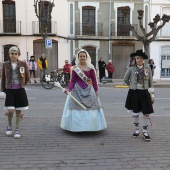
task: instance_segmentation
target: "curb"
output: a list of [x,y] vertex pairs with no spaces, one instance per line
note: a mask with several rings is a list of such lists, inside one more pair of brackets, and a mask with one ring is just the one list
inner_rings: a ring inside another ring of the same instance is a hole
[[[127,86],[122,83],[123,84],[119,83],[120,84],[116,83],[99,83],[99,85],[98,83],[99,87],[107,87],[122,88],[129,88],[129,86]],[[162,83],[163,84],[159,83],[160,84],[155,83],[154,82],[154,87],[157,88],[170,88],[170,83],[164,83],[166,84]],[[42,86],[41,83],[29,83],[25,86]]]
[[[108,84],[104,83],[106,84],[99,84],[99,87],[108,87],[121,88],[128,88],[130,87],[123,84],[124,83],[120,84],[122,83],[118,84],[114,83],[115,84],[111,83],[106,83]],[[166,83],[167,84],[153,84],[154,86],[154,88],[170,88],[170,84]]]
[[129,88],[129,86],[123,85],[116,85],[113,87],[118,88]]

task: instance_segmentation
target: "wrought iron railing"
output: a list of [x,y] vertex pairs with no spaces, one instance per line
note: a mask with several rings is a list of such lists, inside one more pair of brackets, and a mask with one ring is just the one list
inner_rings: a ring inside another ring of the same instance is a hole
[[[33,21],[32,24],[32,30],[33,34],[40,34],[45,32],[45,27],[46,27],[43,22],[35,21]],[[55,21],[51,21],[49,25],[48,26],[48,32],[47,30],[48,34],[55,34],[56,36],[57,32],[57,22]]]
[[84,35],[91,36],[103,36],[103,24],[101,23],[94,24],[86,23],[76,23],[75,32],[77,37],[79,34],[80,36]]
[[[115,23],[113,24],[111,24],[111,36],[134,36],[133,32],[130,30],[130,26],[127,24],[121,24],[115,25]],[[135,30],[137,33],[137,24],[133,24]]]
[[7,19],[9,20],[1,20],[0,23],[0,34],[21,34],[21,21],[11,20]]

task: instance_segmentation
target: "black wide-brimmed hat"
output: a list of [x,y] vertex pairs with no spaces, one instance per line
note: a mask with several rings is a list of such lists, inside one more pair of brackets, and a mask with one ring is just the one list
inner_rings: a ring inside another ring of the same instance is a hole
[[143,59],[148,59],[148,57],[142,50],[138,50],[134,53],[132,53],[131,52],[130,57],[134,57],[139,56],[145,58]]

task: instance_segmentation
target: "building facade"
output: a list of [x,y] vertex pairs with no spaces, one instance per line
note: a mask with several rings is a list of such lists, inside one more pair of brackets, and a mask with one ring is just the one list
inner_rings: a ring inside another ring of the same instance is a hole
[[[63,67],[65,58],[71,62],[74,55],[82,48],[86,49],[89,53],[92,59],[92,62],[98,72],[98,61],[102,56],[107,64],[110,58],[113,62],[115,67],[115,71],[113,75],[113,79],[122,79],[129,63],[129,55],[138,49],[143,49],[143,44],[139,41],[137,39],[130,30],[125,20],[123,12],[124,7],[129,8],[130,14],[128,19],[134,27],[136,32],[140,35],[142,34],[139,24],[137,10],[142,9],[144,12],[143,25],[148,33],[150,30],[148,23],[152,21],[156,14],[162,15],[164,13],[168,14],[170,10],[170,1],[168,0],[161,1],[161,0],[84,0],[59,0],[54,1],[55,5],[52,11],[52,17],[49,26],[48,39],[52,39],[52,49],[47,50],[47,58],[50,64],[49,70],[52,71],[55,69]],[[44,50],[44,43],[40,31],[41,24],[36,16],[34,6],[34,1],[26,0],[1,0],[0,7],[1,11],[0,16],[0,53],[2,54],[0,57],[0,62],[8,61],[8,49],[13,45],[17,45],[21,50],[21,60],[28,60],[31,55],[35,55],[36,59],[41,56]],[[169,56],[170,52],[170,42],[169,44],[170,33],[168,28],[169,24],[168,22],[158,34],[155,41],[150,44],[150,56],[155,60],[156,68],[154,78],[157,79],[165,79],[170,78]],[[42,1],[48,6],[49,0]]]
[[70,44],[70,55],[72,55],[82,48],[86,49],[90,54],[92,58],[92,62],[98,71],[98,61],[102,56],[107,64],[110,58],[113,62],[115,67],[115,71],[113,75],[113,79],[122,79],[129,63],[129,55],[137,49],[142,49],[143,47],[142,43],[137,40],[130,30],[125,20],[123,12],[124,7],[128,7],[130,11],[130,15],[129,20],[135,28],[135,29],[140,35],[140,30],[138,25],[137,12],[138,9],[141,9],[145,11],[145,15],[146,23],[149,19],[149,1],[144,1],[132,0],[134,1],[129,0],[123,1],[125,0],[114,1],[116,0],[95,0],[91,1],[87,0],[86,1],[80,0],[68,0],[69,6],[69,17],[70,15],[69,24],[69,38],[73,40],[69,41]]
[[[29,60],[31,55],[35,55],[36,61],[40,57],[43,52],[44,54],[44,42],[42,37],[40,28],[44,25],[40,23],[38,18],[35,13],[34,2],[33,0],[1,0],[0,3],[0,18],[0,61],[1,63],[9,59],[8,51],[11,46],[15,45],[19,47],[21,51],[20,60]],[[53,71],[55,69],[64,65],[64,60],[68,58],[68,43],[67,39],[68,31],[68,12],[67,14],[68,8],[67,1],[61,0],[57,0],[57,4],[53,7],[52,13],[52,17],[49,24],[48,31],[48,37],[46,37],[52,41],[52,49],[46,50],[46,57],[49,61],[49,71]],[[45,8],[47,8],[49,1],[44,1]],[[37,14],[40,15],[40,8],[38,4],[38,10]]]
[[[170,22],[168,22],[158,33],[155,41],[150,44],[150,57],[154,59],[156,67],[155,72],[154,78],[163,80],[170,79],[170,28]],[[158,14],[162,17],[163,13],[164,14],[170,15],[170,1],[168,0],[160,1],[162,0],[152,0],[151,3],[150,7],[151,13],[151,19],[155,17],[156,14]]]
[[[113,0],[95,0],[91,1],[87,0],[68,0],[69,6],[69,37],[74,40],[70,40],[70,54],[72,55],[78,51],[78,49],[85,48],[90,54],[92,58],[92,61],[96,69],[98,69],[98,61],[102,56],[107,64],[109,59],[111,59],[115,66],[115,71],[112,78],[118,79],[122,79],[124,75],[127,66],[129,62],[129,54],[139,49],[143,49],[143,44],[139,41],[136,38],[129,29],[124,17],[123,12],[123,7],[128,7],[130,10],[130,15],[129,20],[134,27],[136,32],[141,36],[143,35],[139,26],[139,23],[137,10],[144,10],[143,25],[147,33],[151,31],[148,25],[149,22],[153,22],[153,19],[157,13],[162,17],[163,13],[164,14],[170,15],[170,1],[168,0],[163,1],[159,0],[140,0],[142,1],[134,0]],[[166,23],[166,25],[159,31],[155,40],[150,45],[150,58],[154,59],[156,67],[154,77],[154,79],[170,79],[170,53],[169,49],[170,37],[170,33],[169,29],[170,23]]]

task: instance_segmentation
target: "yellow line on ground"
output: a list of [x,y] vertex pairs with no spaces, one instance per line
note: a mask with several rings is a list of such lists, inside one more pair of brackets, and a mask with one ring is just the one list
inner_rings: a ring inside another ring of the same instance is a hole
[[115,85],[116,88],[129,88],[129,86],[125,85]]

